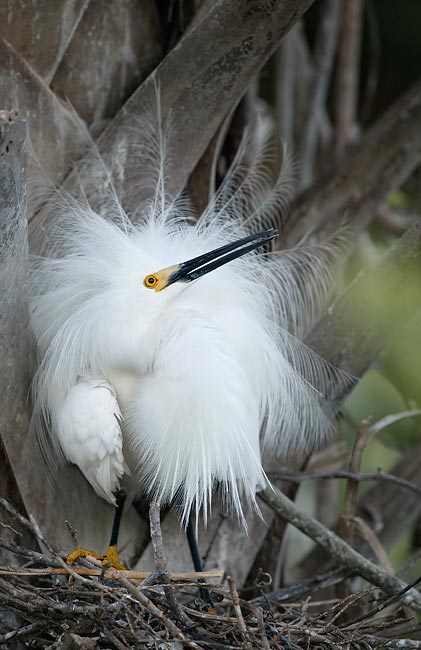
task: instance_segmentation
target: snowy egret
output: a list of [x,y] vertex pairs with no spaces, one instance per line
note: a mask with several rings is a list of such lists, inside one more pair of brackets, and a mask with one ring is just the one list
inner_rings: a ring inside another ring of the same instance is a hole
[[[199,219],[193,219],[185,198],[169,199],[165,187],[168,162],[162,160],[163,144],[148,149],[157,157],[153,197],[139,208],[136,225],[129,220],[112,191],[113,217],[107,220],[82,199],[61,195],[55,198],[53,207],[61,250],[58,259],[36,259],[32,270],[31,323],[39,353],[39,367],[33,382],[34,409],[33,424],[49,464],[63,460],[76,464],[99,496],[118,507],[118,520],[124,498],[121,487],[132,496],[139,489],[162,504],[179,503],[183,525],[187,525],[193,507],[207,519],[213,489],[218,485],[225,503],[245,525],[244,503],[257,509],[256,490],[268,483],[261,462],[262,448],[281,455],[291,450],[303,452],[319,442],[331,426],[325,403],[333,370],[299,341],[307,324],[315,318],[330,292],[332,268],[341,246],[327,244],[303,247],[289,251],[275,251],[273,246],[279,214],[290,194],[290,177],[287,156],[277,180],[272,185],[265,172],[265,145],[247,168],[241,165],[241,150],[230,172]],[[116,523],[111,546],[116,545]]]

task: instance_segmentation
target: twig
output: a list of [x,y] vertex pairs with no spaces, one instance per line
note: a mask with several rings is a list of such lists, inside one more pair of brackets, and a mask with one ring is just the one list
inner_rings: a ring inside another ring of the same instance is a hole
[[11,505],[9,501],[2,497],[0,497],[0,505],[17,521],[23,526],[29,530],[33,533],[33,529],[32,525],[28,519],[23,516]]
[[390,414],[379,420],[370,427],[371,433],[370,435],[374,435],[378,433],[385,428],[398,422],[404,419],[411,418],[417,416],[421,416],[421,409],[414,409],[412,410],[404,411],[394,414]]
[[325,573],[317,575],[312,578],[305,579],[294,584],[256,598],[252,602],[256,605],[266,605],[269,603],[280,603],[294,599],[302,598],[317,591],[317,590],[332,586],[341,582],[351,574],[343,569],[334,569]]
[[[373,486],[364,495],[359,501],[358,514],[368,521],[384,547],[389,548],[401,534],[403,530],[407,529],[415,519],[419,510],[419,492],[413,489],[407,490],[396,490],[395,482],[377,480]],[[421,488],[420,464],[421,460],[421,442],[409,448],[392,468],[392,475],[409,483]],[[300,563],[300,569],[301,575],[311,575],[324,568],[329,559],[322,547],[318,546],[310,551]],[[359,540],[355,540],[356,549],[361,551],[362,547]]]
[[19,638],[30,635],[33,636],[35,632],[40,630],[47,625],[45,621],[39,621],[30,624],[26,626],[11,631],[3,635],[0,635],[0,643],[1,645],[13,639]]
[[[326,624],[326,629],[330,628],[344,613],[348,609],[350,605],[352,605],[366,597],[369,594],[373,592],[373,588],[371,587],[360,592],[347,595],[346,597],[340,599],[339,601],[332,609],[329,613],[331,617],[329,619]],[[327,612],[323,612],[319,618],[325,618]]]
[[233,578],[229,576],[227,580],[230,591],[233,607],[243,639],[246,650],[252,650],[249,637],[242,613],[238,594]]
[[294,128],[294,78],[296,70],[294,63],[294,43],[296,36],[297,25],[284,37],[276,54],[276,68],[277,76],[275,106],[276,121],[279,139],[286,143],[290,155],[294,150],[293,138]]
[[280,470],[276,471],[271,471],[267,473],[269,478],[274,479],[282,479],[294,482],[300,483],[304,481],[318,479],[351,479],[358,482],[365,481],[387,481],[421,495],[421,488],[413,483],[392,474],[386,473],[380,470],[376,473],[362,473],[364,472],[355,473],[344,470],[321,471],[293,472],[286,470]]
[[[37,614],[41,611],[45,612],[45,599],[38,595],[32,595],[31,600],[23,600],[20,596],[20,592],[7,582],[5,586],[4,581],[0,578],[0,586],[4,587],[4,593],[0,593],[0,601],[7,605],[11,602],[18,611],[23,611],[29,614]],[[51,616],[53,612],[74,616],[78,615],[85,616],[91,612],[96,612],[96,607],[89,605],[80,606],[70,602],[58,602],[51,600],[49,604],[50,611],[49,614]]]
[[262,645],[264,649],[265,650],[270,650],[270,647],[265,628],[263,616],[263,612],[261,608],[257,606],[256,611],[256,617],[260,634],[261,635]]
[[[108,579],[115,579],[122,577],[132,580],[143,580],[158,574],[154,572],[150,572],[133,570],[120,570],[109,568],[104,572],[100,569],[77,568],[73,567],[73,572],[79,576],[103,576]],[[28,568],[24,569],[14,568],[0,567],[0,575],[38,576],[45,575],[64,575],[69,572],[67,570],[68,564],[65,568]],[[202,572],[175,572],[169,573],[169,579],[173,581],[188,581],[202,579],[218,579],[222,578],[223,572],[220,570],[210,570]],[[57,561],[62,559],[56,556]],[[47,558],[43,558],[46,563]],[[2,542],[1,546],[5,546]]]
[[101,628],[104,634],[114,645],[117,650],[130,650],[129,646],[123,643],[105,626],[101,626]]
[[415,221],[419,218],[419,214],[412,212],[402,212],[392,209],[389,206],[385,205],[381,206],[376,217],[375,222],[381,229],[396,236],[401,236],[406,230],[412,226]]
[[[340,515],[337,529],[339,535],[352,546],[353,538],[353,525],[356,514],[358,502],[358,492],[359,482],[349,478],[346,485],[344,511]],[[350,473],[358,473],[360,470],[363,453],[368,443],[377,431],[369,426],[371,419],[364,419],[361,423],[356,436],[349,464],[349,469]]]
[[384,600],[378,605],[374,608],[368,612],[355,619],[350,623],[345,624],[343,627],[346,628],[350,628],[355,626],[361,622],[376,615],[398,599],[402,599],[400,597],[407,593],[421,583],[421,577],[419,577],[404,587],[397,593]]
[[296,527],[325,549],[338,564],[363,577],[369,582],[377,586],[390,594],[402,594],[402,599],[404,603],[419,610],[421,609],[421,594],[414,589],[403,592],[407,585],[397,578],[388,574],[352,548],[333,532],[308,515],[304,513],[282,493],[274,487],[265,490],[259,493],[260,498],[275,511],[280,514]]
[[195,641],[188,640],[178,626],[165,616],[161,610],[157,608],[155,604],[141,592],[125,578],[120,576],[116,578],[137,601],[164,625],[169,632],[189,647],[195,650],[201,650],[201,646],[194,642]]
[[300,174],[298,186],[301,191],[308,184],[312,172],[316,150],[318,129],[317,118],[325,101],[333,64],[337,41],[341,8],[341,3],[336,0],[324,0],[319,28],[316,39],[314,59],[316,65],[315,76],[311,95],[308,106],[308,113],[303,136]]
[[10,530],[14,535],[22,537],[22,533],[13,528],[11,525],[5,523],[0,521],[0,525],[2,528],[6,528]]
[[169,605],[176,619],[180,621],[185,627],[190,627],[194,624],[189,617],[185,614],[176,598],[172,587],[170,581],[166,556],[163,543],[160,519],[160,503],[151,500],[149,512],[151,539],[154,553],[154,557],[157,571],[161,578],[165,595]]
[[382,646],[376,645],[384,650],[421,650],[421,641],[417,641],[408,639],[394,639],[390,640],[386,639],[380,639],[376,637],[369,635],[365,635],[364,637],[368,642],[379,644],[380,642]]
[[339,154],[351,140],[352,130],[356,123],[359,78],[362,25],[362,13],[364,0],[345,0],[344,5],[341,24],[340,37],[338,41],[338,53],[335,80],[334,106],[335,126],[335,153]]
[[0,539],[0,547],[15,554],[41,564],[52,567],[56,566],[54,561],[49,557],[39,552],[24,548],[21,546],[10,541],[4,541]]
[[373,529],[361,517],[353,516],[350,523],[357,527],[361,536],[373,552],[374,555],[387,572],[391,574],[395,573],[394,569],[389,559],[387,554]]
[[29,518],[33,531],[35,535],[40,542],[45,545],[49,552],[53,554],[57,551],[50,542],[44,535],[41,530],[36,520],[30,512]]
[[37,539],[43,543],[52,554],[56,552],[51,543],[45,537],[42,533],[35,519],[30,515],[28,520],[23,516],[4,498],[0,496],[0,504],[7,512],[13,516],[13,518],[26,528],[37,537]]

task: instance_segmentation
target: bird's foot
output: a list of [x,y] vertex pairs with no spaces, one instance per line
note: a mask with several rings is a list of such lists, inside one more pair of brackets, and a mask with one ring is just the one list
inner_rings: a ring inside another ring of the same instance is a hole
[[103,560],[104,556],[97,553],[91,550],[85,549],[77,545],[77,548],[71,553],[67,557],[65,562],[69,565],[75,564],[73,563],[80,558],[86,558],[89,556],[99,560]]
[[116,545],[110,545],[106,553],[102,558],[102,562],[104,567],[109,568],[114,568],[118,570],[126,570],[126,567],[120,562]]
[[66,561],[67,565],[71,565],[80,558],[92,557],[101,561],[104,569],[113,568],[119,570],[124,570],[127,568],[120,562],[116,546],[114,545],[110,546],[105,554],[101,555],[91,550],[85,549],[78,545],[74,551],[67,556]]

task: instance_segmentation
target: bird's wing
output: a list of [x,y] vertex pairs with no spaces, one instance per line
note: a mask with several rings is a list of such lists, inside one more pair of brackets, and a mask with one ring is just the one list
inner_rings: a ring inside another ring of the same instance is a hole
[[102,379],[89,378],[79,382],[71,388],[63,402],[56,412],[56,432],[64,454],[68,461],[77,465],[100,497],[114,504],[115,500],[113,493],[119,486],[120,480],[127,469],[124,460],[121,428],[120,423],[122,417],[114,389],[109,383]]

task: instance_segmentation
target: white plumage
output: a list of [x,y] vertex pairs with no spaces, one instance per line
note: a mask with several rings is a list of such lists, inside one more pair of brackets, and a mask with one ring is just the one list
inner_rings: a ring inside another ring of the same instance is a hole
[[94,488],[98,495],[108,501],[112,499],[112,495],[119,486],[124,473],[128,471],[124,461],[121,427],[122,416],[115,391],[109,382],[95,377],[85,376],[70,388],[56,413],[55,431],[67,460],[77,465]]
[[240,157],[202,216],[195,221],[185,199],[170,200],[164,187],[168,164],[163,153],[166,148],[161,131],[156,139],[149,137],[144,160],[156,160],[153,198],[139,207],[136,226],[130,222],[112,191],[107,209],[114,219],[104,219],[83,200],[56,196],[49,207],[57,222],[55,245],[60,252],[58,259],[35,259],[32,274],[31,323],[41,360],[34,381],[34,425],[49,463],[66,459],[78,466],[99,496],[114,504],[114,493],[123,479],[164,503],[180,501],[185,523],[193,505],[207,516],[214,487],[219,484],[226,502],[244,523],[243,500],[256,507],[255,490],[267,482],[261,463],[262,448],[280,455],[292,450],[302,453],[319,443],[331,427],[325,402],[334,370],[313,354],[296,338],[314,320],[330,293],[332,266],[341,254],[340,242],[282,252],[252,252],[221,267],[188,284],[177,282],[156,293],[143,285],[144,277],[162,268],[179,263],[271,225],[289,196],[290,173],[285,168],[272,188],[264,172],[266,154],[263,146],[250,168],[242,169]]

